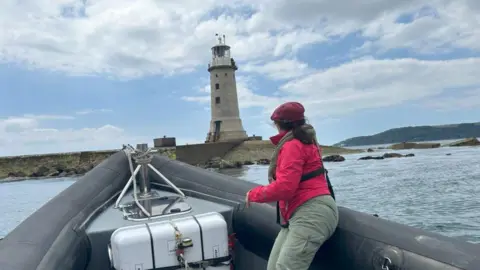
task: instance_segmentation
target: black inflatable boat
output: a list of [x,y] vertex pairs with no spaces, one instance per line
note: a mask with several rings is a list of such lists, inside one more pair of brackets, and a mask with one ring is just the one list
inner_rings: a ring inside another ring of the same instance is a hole
[[[233,269],[264,270],[275,237],[280,228],[276,223],[275,208],[267,204],[255,204],[246,209],[243,204],[245,193],[256,184],[209,171],[128,147],[104,161],[75,183],[52,199],[9,233],[0,243],[0,270],[96,270],[199,269],[220,270]],[[338,228],[333,237],[321,248],[310,269],[350,269],[418,270],[441,269],[480,269],[480,246],[455,239],[413,228],[340,207],[340,220]]]

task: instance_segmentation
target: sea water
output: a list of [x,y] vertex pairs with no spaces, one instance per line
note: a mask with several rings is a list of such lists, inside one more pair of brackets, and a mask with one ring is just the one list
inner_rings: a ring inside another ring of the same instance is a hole
[[[480,195],[480,147],[461,147],[459,148],[442,148],[423,150],[410,150],[396,151],[402,153],[414,153],[416,157],[386,159],[382,160],[358,160],[359,157],[367,155],[382,155],[384,150],[372,153],[345,155],[346,161],[337,163],[325,163],[335,190],[337,201],[339,205],[363,212],[375,214],[387,219],[419,228],[476,243],[480,243]],[[2,207],[0,211],[0,236],[5,235],[37,209],[76,180],[71,178],[61,178],[13,182],[0,184],[0,203]],[[252,165],[241,169],[224,170],[223,173],[261,184],[267,184],[267,166]]]

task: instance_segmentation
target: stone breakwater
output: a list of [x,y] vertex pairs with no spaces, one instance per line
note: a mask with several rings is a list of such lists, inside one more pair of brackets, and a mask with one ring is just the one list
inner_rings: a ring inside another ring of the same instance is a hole
[[[250,163],[254,162],[259,163],[256,161],[263,160],[269,160],[272,156],[275,146],[269,141],[248,141],[238,146],[231,151],[227,153],[223,159],[227,161],[234,162]],[[330,146],[322,146],[322,152],[323,156],[359,153],[364,152],[364,150],[352,149]]]
[[[205,168],[218,168],[222,169],[229,168],[238,168],[244,165],[251,165],[255,164],[260,165],[269,165],[275,146],[269,141],[247,141],[234,148],[222,157],[214,157],[204,164],[196,164],[197,166]],[[365,152],[365,150],[341,148],[342,147],[322,146],[323,161],[328,162],[340,162],[346,159],[340,154],[349,154]]]
[[62,153],[58,153],[39,155],[31,155],[4,157],[0,158],[0,179],[12,180],[29,178],[52,177],[60,177],[81,175],[87,172],[114,153],[119,150],[107,150],[105,151],[91,151]]
[[[0,157],[0,182],[5,181],[12,181],[33,178],[39,178],[68,177],[79,176],[84,174],[115,153],[120,150],[91,151],[46,154],[38,155],[13,156],[7,157]],[[158,154],[169,156],[171,158],[175,158],[175,152],[171,149],[159,150]]]
[[[83,175],[113,154],[120,150],[91,151],[46,154],[4,157],[0,157],[0,181],[13,181],[34,178],[72,177]],[[214,157],[204,164],[193,164],[200,167],[207,168],[225,168],[240,167],[244,165],[258,164],[263,165],[269,164],[274,148],[274,146],[268,141],[248,141],[232,149],[220,157]],[[344,159],[340,154],[358,153],[364,150],[355,150],[336,147],[323,146],[324,160],[334,162],[343,161]],[[158,148],[156,154],[167,156],[172,159],[176,159],[177,148]],[[200,154],[204,152],[193,149],[190,154]]]

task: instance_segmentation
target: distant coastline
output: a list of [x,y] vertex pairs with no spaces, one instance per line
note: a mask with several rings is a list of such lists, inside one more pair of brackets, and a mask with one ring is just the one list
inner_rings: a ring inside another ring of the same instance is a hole
[[432,142],[446,140],[458,140],[475,137],[480,137],[480,122],[474,123],[466,123],[432,126],[413,126],[390,129],[370,136],[361,136],[350,138],[334,144],[334,146],[345,147],[365,146],[374,145],[383,145],[400,143],[405,142]]

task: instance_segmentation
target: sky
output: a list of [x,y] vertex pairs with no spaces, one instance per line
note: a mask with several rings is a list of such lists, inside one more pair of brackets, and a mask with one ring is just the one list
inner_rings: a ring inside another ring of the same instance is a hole
[[280,0],[135,0],[2,0],[0,7],[0,156],[120,148],[122,144],[153,143],[153,137],[176,136],[177,144],[200,143],[206,139],[210,118],[209,76],[207,66],[211,56],[211,47],[216,44],[215,32],[224,35],[239,68],[236,75],[241,118],[248,134],[267,137],[276,134],[268,120],[272,110],[284,101],[298,101],[304,104],[309,122],[315,126],[320,144],[333,144],[349,137],[374,134],[394,127],[480,121],[480,16],[480,0],[389,1],[385,0],[298,0],[294,1]]

